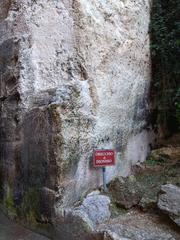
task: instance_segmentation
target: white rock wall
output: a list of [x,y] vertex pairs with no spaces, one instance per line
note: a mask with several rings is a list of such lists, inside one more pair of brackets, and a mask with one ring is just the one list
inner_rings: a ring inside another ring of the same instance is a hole
[[52,1],[44,0],[33,1],[29,0],[17,1],[19,8],[16,12],[12,10],[9,14],[9,19],[14,18],[17,23],[14,34],[20,39],[20,46],[19,61],[21,66],[19,84],[19,90],[22,101],[21,106],[25,114],[36,108],[45,108],[51,106],[56,106],[57,115],[61,123],[61,133],[52,133],[61,137],[63,142],[60,150],[54,150],[56,157],[57,166],[60,170],[57,179],[59,189],[57,194],[60,198],[58,204],[62,206],[70,204],[91,188],[95,188],[101,185],[102,181],[101,170],[92,169],[92,153],[94,148],[114,148],[117,154],[116,166],[107,168],[108,181],[118,175],[126,176],[130,173],[131,165],[144,160],[149,148],[149,134],[146,130],[146,120],[148,109],[147,97],[150,80],[150,59],[148,30],[150,14],[150,0],[73,0]]

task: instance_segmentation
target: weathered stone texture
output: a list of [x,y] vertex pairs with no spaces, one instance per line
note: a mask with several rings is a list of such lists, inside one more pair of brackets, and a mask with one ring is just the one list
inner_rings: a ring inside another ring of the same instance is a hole
[[117,178],[110,182],[109,186],[108,188],[112,196],[115,203],[121,207],[128,209],[132,208],[132,207],[137,205],[140,201],[143,195],[143,190],[141,185],[139,184],[134,176],[130,176],[130,177],[125,179],[121,178]]
[[158,208],[165,213],[168,214],[171,219],[179,226],[180,226],[180,188],[176,186],[171,184],[169,184],[161,186],[161,191],[159,195],[158,202]]
[[175,231],[166,223],[161,222],[159,218],[156,214],[152,215],[153,214],[147,214],[141,213],[137,211],[131,211],[127,213],[116,218],[110,220],[109,223],[104,224],[100,225],[98,230],[104,232],[105,238],[104,236],[104,240],[177,240],[179,239],[179,235],[178,231]]
[[1,21],[7,17],[9,9],[11,4],[11,0],[1,0],[0,5],[0,21]]
[[[148,0],[129,1],[82,0],[76,1],[13,0],[9,9],[8,1],[4,2],[0,28],[1,111],[1,157],[0,162],[2,166],[1,180],[2,184],[1,194],[5,202],[10,198],[12,204],[15,200],[20,209],[27,205],[26,199],[31,196],[36,204],[24,210],[26,217],[30,221],[35,218],[43,222],[53,213],[54,201],[57,208],[70,206],[91,188],[96,188],[102,184],[101,171],[92,169],[92,149],[97,148],[115,148],[117,153],[116,166],[108,168],[107,173],[108,182],[117,175],[129,175],[132,164],[144,160],[148,151],[149,135],[146,130],[147,96],[150,79],[150,62],[148,29],[150,8]],[[42,208],[38,213],[35,211],[39,203],[40,198]],[[45,201],[49,207],[43,205]],[[43,209],[49,209],[47,213]]]

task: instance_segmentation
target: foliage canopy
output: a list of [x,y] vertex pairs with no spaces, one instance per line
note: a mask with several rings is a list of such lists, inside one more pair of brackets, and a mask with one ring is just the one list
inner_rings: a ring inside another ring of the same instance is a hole
[[180,117],[180,87],[179,83],[180,69],[180,63],[179,59],[180,53],[180,18],[179,20],[180,12],[180,0],[154,0],[153,3],[151,17],[151,24],[150,28],[151,34],[151,45],[152,67],[152,75],[153,79],[152,94],[154,106],[154,109],[156,109],[156,124],[163,126],[165,132],[169,134],[179,131]]

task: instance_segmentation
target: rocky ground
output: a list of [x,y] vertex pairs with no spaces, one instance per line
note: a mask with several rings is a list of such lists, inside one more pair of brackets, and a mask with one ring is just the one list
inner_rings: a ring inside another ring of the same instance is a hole
[[105,239],[122,240],[165,240],[180,240],[180,187],[180,148],[176,146],[176,147],[169,146],[153,151],[145,163],[141,165],[136,166],[132,169],[133,175],[127,178],[117,178],[109,184],[109,192],[108,194],[111,199],[111,217],[110,222],[100,226],[100,229],[107,231]]
[[[179,148],[166,147],[153,151],[145,163],[137,166],[133,167],[132,172],[134,174],[126,178],[119,177],[110,182],[108,186],[108,192],[104,193],[100,189],[90,193],[81,201],[77,203],[74,207],[65,210],[63,220],[54,223],[55,228],[55,234],[49,239],[68,240],[180,240],[180,161]],[[0,217],[0,240],[48,240],[48,238],[41,236],[13,223],[1,214]]]
[[160,218],[158,214],[148,213],[143,213],[136,210],[132,210],[127,213],[116,218],[109,220],[111,221],[107,224],[100,226],[100,229],[106,231],[104,239],[107,240],[179,240],[180,238],[180,233],[177,229],[167,218],[161,217]]
[[[106,194],[96,191],[88,195],[78,208],[74,208],[73,212],[84,218],[87,225],[91,227],[91,230],[102,234],[102,235],[91,239],[116,240],[180,240],[180,154],[180,148],[176,146],[177,147],[167,146],[153,151],[144,164],[134,166],[132,170],[132,175],[126,178],[119,177],[110,182],[108,186],[108,191]],[[108,204],[110,207],[110,214],[108,208]]]
[[172,149],[165,148],[153,151],[147,160],[144,164],[134,166],[132,170],[133,174],[127,178],[117,178],[112,181],[109,185],[109,193],[112,200],[114,204],[120,208],[129,209],[135,206],[144,211],[156,209],[158,194],[161,190],[161,186],[167,184],[172,184],[176,186],[180,186],[180,160],[179,152],[180,154],[180,149],[178,149],[178,154],[176,151],[176,158],[173,150],[173,159],[171,159],[171,153]]

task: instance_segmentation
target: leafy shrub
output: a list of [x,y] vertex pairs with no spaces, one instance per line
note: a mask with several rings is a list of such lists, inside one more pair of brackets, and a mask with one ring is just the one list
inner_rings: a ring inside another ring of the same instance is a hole
[[179,59],[180,53],[180,22],[179,18],[180,14],[180,0],[154,0],[152,8],[150,29],[151,33],[151,45],[152,67],[152,73],[153,83],[152,88],[151,95],[153,99],[153,107],[156,113],[156,124],[164,129],[164,131],[170,134],[178,131],[180,120],[180,89],[179,85],[180,67],[180,63]]

